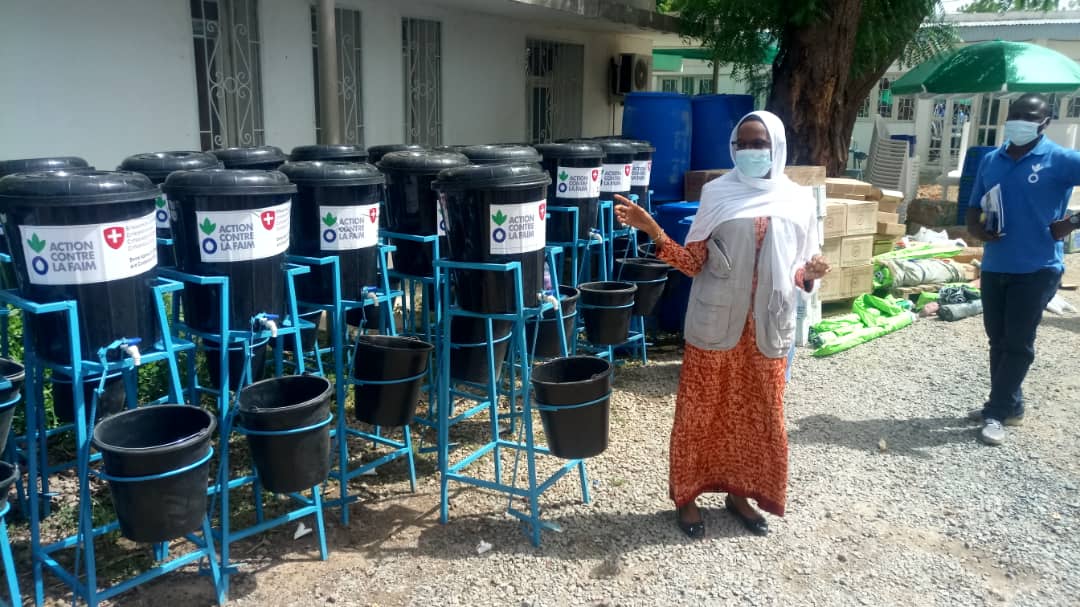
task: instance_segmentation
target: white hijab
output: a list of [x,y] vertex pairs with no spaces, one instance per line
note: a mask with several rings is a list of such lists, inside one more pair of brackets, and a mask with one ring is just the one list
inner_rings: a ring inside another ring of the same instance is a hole
[[772,169],[768,178],[753,178],[736,169],[706,184],[702,191],[700,206],[686,238],[686,243],[706,240],[721,223],[736,219],[761,217],[784,218],[799,226],[805,226],[817,204],[809,190],[794,183],[785,174],[787,151],[785,129],[782,122],[776,115],[766,111],[756,111],[744,116],[732,131],[730,143],[731,155],[734,160],[738,128],[748,119],[755,116],[764,123],[771,141]]

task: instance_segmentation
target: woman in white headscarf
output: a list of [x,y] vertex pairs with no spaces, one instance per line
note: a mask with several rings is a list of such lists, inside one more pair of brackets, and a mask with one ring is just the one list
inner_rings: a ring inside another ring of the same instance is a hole
[[678,526],[693,538],[704,536],[704,523],[695,499],[704,492],[727,492],[725,506],[749,531],[763,536],[769,531],[766,520],[749,502],[750,498],[771,515],[783,516],[786,500],[788,446],[783,414],[786,357],[794,338],[797,288],[810,293],[830,268],[820,255],[815,201],[809,191],[786,178],[786,134],[780,118],[768,112],[754,112],[744,117],[732,133],[731,147],[736,169],[704,186],[699,209],[683,247],[669,239],[649,214],[626,198],[617,197],[616,214],[620,221],[646,232],[656,244],[658,257],[694,278],[684,329],[686,343],[670,445],[669,493],[676,506]]

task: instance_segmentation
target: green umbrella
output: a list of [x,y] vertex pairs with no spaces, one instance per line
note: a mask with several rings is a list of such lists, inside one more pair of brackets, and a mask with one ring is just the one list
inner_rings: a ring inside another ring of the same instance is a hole
[[891,84],[892,93],[899,95],[945,95],[987,93],[997,94],[1020,93],[1067,93],[1080,89],[1080,64],[1057,51],[1034,44],[998,40],[978,43],[949,52],[919,65]]

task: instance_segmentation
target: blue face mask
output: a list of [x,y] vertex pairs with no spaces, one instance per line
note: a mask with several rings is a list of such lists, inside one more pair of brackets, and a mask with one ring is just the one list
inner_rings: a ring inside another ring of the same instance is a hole
[[737,170],[749,177],[754,178],[763,178],[771,171],[772,167],[771,150],[746,149],[744,150],[736,150],[735,155],[735,163]]
[[1004,123],[1003,135],[1006,140],[1017,146],[1024,146],[1035,140],[1039,135],[1039,128],[1044,124],[1023,120],[1009,120]]

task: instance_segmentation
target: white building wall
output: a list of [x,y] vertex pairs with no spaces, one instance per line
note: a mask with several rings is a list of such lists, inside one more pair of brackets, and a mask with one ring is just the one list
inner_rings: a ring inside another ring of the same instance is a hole
[[[138,152],[199,148],[197,98],[189,2],[173,0],[7,0],[0,23],[0,81],[7,85],[0,99],[0,158],[79,154],[100,168],[113,169],[125,156]],[[448,9],[442,6],[403,0],[340,0],[339,6],[362,11],[362,92],[366,144],[395,143],[404,140],[404,83],[401,43],[401,17],[431,18],[443,22],[443,140],[447,143],[522,141],[526,133],[525,46],[529,37],[584,44],[583,136],[606,135],[621,128],[621,108],[608,97],[608,62],[620,52],[651,53],[652,42],[646,35],[632,36],[611,32],[569,31],[560,26]],[[309,4],[306,0],[258,0],[265,142],[286,149],[313,142],[315,116]]]
[[128,154],[171,149],[191,149],[198,146],[198,127],[191,22],[188,2],[165,0],[6,0],[0,15],[0,76],[4,88],[0,98],[0,159],[78,154],[99,168],[112,169]]

